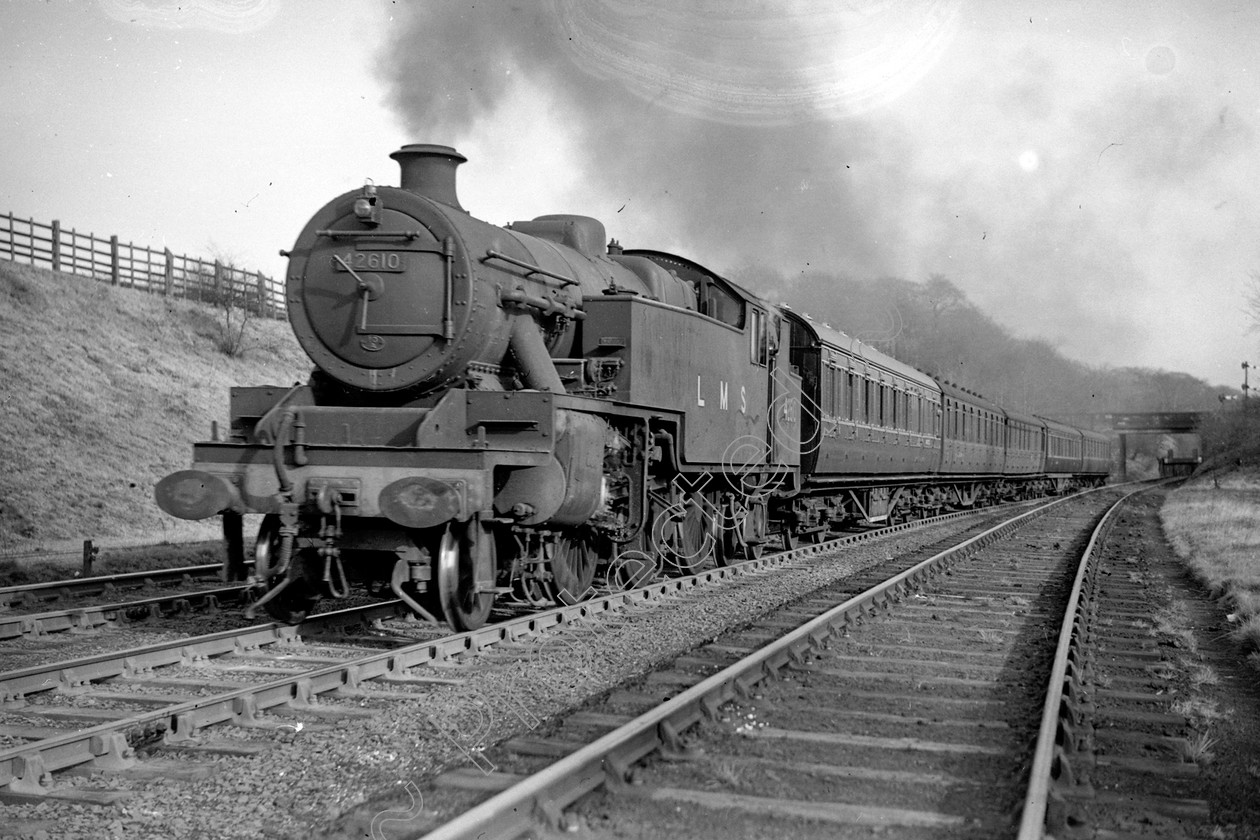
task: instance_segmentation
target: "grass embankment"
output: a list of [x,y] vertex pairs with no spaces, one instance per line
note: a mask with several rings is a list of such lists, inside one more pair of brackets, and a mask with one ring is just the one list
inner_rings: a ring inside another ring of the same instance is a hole
[[1168,496],[1161,513],[1167,538],[1195,575],[1214,595],[1225,599],[1236,639],[1240,642],[1252,663],[1260,668],[1260,471],[1249,468],[1207,474],[1192,480]]
[[0,261],[0,554],[81,550],[82,539],[93,539],[107,557],[111,546],[216,539],[219,523],[186,523],[166,515],[153,503],[153,487],[164,475],[190,465],[192,442],[209,438],[213,420],[226,432],[229,388],[234,385],[289,384],[307,378],[310,366],[285,321],[251,320],[242,353],[231,359],[219,351],[220,313],[210,306],[114,287],[98,281]]

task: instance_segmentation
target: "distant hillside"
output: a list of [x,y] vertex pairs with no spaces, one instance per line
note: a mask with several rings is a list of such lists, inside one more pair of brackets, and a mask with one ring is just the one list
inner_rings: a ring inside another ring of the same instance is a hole
[[168,299],[83,278],[0,261],[0,510],[0,552],[60,547],[89,538],[106,545],[194,539],[217,535],[217,522],[200,527],[173,519],[155,507],[152,487],[163,475],[190,465],[192,441],[209,438],[212,420],[226,428],[230,385],[287,384],[306,379],[311,365],[298,347],[287,322],[257,319],[249,323],[242,354],[230,359],[219,350],[218,310],[179,299]]
[[775,277],[773,270],[751,267],[735,273],[732,278],[750,288],[776,288],[775,296],[797,309],[939,378],[953,381],[1013,410],[1055,417],[1118,411],[1211,411],[1220,408],[1218,395],[1238,392],[1212,385],[1189,374],[1160,370],[1089,365],[1069,359],[1045,341],[1017,338],[969,301],[963,291],[945,277],[937,274],[920,283],[897,278],[861,280],[816,272],[789,279]]

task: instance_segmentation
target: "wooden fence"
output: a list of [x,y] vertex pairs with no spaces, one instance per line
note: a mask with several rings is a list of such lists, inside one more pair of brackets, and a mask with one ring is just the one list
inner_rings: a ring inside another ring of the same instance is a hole
[[179,296],[214,305],[232,305],[262,316],[281,319],[286,317],[283,285],[258,272],[247,272],[220,262],[173,254],[169,249],[158,250],[119,241],[117,235],[104,239],[63,227],[58,220],[48,224],[0,213],[0,258],[50,268],[55,271],[90,277],[119,286],[140,289],[151,293]]

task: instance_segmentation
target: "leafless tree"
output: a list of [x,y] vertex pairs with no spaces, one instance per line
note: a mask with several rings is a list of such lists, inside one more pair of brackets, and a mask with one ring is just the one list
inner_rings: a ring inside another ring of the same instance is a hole
[[1246,306],[1245,311],[1250,321],[1249,332],[1260,332],[1260,271],[1250,271],[1246,283]]
[[246,345],[247,329],[252,318],[259,310],[257,288],[242,281],[243,273],[236,266],[236,261],[211,243],[211,251],[215,257],[213,264],[199,264],[197,271],[198,282],[203,290],[202,300],[213,304],[218,312],[217,322],[218,328],[217,344],[221,352],[230,357],[235,357],[243,353]]

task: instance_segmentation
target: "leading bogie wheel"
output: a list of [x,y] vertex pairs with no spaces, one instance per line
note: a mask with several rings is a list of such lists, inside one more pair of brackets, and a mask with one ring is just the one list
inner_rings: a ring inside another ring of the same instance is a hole
[[291,573],[294,578],[284,590],[264,605],[267,612],[273,619],[291,625],[297,625],[306,619],[321,597],[310,579],[312,563],[318,563],[318,558],[308,557],[304,554],[291,560],[298,567]]
[[260,526],[255,549],[255,574],[258,580],[266,586],[266,593],[283,586],[283,590],[262,605],[274,620],[293,625],[301,623],[309,614],[319,600],[319,591],[314,582],[319,580],[319,571],[311,566],[319,560],[308,551],[301,551],[295,545],[291,550],[291,556],[285,568],[280,567],[282,538],[280,534],[280,521],[278,515],[268,514]]
[[439,599],[444,617],[454,630],[462,632],[478,629],[487,621],[494,602],[494,593],[477,593],[476,558],[480,540],[489,540],[489,550],[493,551],[492,535],[480,533],[480,526],[474,521],[465,526],[453,525],[443,531],[438,547],[437,562],[437,582]]

